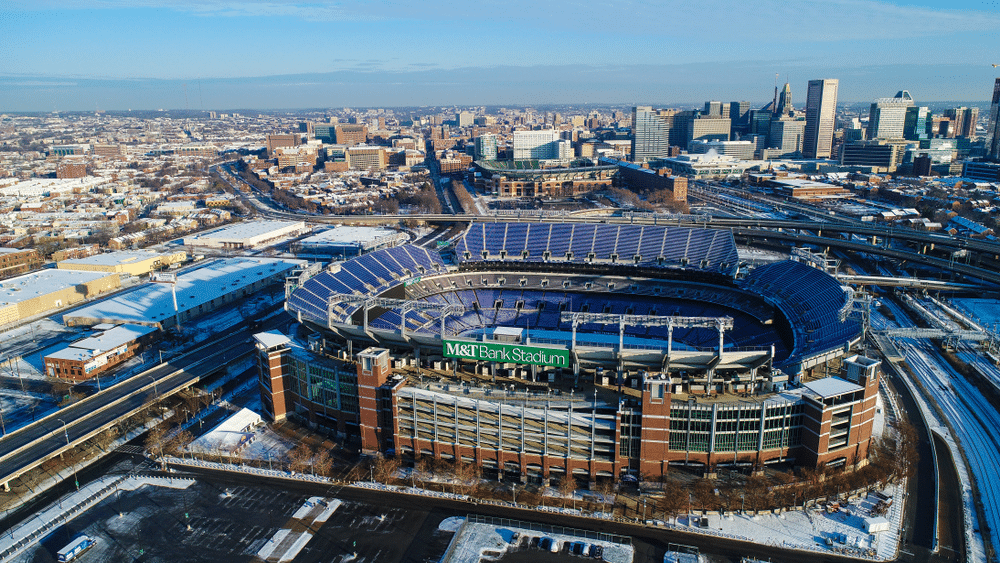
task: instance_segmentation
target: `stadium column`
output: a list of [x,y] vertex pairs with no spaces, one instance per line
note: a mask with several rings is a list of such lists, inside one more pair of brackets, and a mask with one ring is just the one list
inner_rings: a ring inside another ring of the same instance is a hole
[[381,452],[386,441],[385,431],[382,427],[380,413],[380,389],[388,381],[391,374],[391,369],[389,363],[389,352],[385,349],[370,347],[359,353],[357,366],[358,380],[359,421],[363,454],[375,454]]

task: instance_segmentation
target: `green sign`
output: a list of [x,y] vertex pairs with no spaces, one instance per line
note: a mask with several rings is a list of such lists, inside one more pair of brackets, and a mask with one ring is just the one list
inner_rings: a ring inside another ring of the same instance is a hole
[[408,280],[404,281],[404,287],[408,287],[421,281],[423,277],[419,276],[418,277]]
[[569,350],[562,349],[513,344],[504,344],[492,342],[476,342],[443,340],[443,356],[447,357],[496,362],[563,367],[569,367]]

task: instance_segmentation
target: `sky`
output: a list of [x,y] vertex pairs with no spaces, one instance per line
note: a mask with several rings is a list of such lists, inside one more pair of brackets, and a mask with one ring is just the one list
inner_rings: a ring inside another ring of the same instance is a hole
[[0,12],[0,111],[165,109],[302,108],[381,106],[590,103],[667,105],[708,100],[768,101],[776,80],[790,82],[796,104],[802,106],[809,78],[839,78],[841,102],[864,102],[908,89],[917,101],[982,101],[990,98],[1000,56],[1000,0],[954,0],[950,2],[851,0],[699,0],[695,1],[437,0],[428,3],[381,0],[300,1],[286,0],[4,0]]

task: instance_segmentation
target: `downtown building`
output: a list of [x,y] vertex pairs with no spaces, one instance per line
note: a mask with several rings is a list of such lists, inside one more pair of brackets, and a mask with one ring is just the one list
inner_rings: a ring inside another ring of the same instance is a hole
[[804,157],[810,159],[827,159],[831,157],[836,114],[837,98],[839,83],[838,79],[822,79],[818,80],[810,80],[808,84],[806,108],[806,119],[802,152]]
[[995,161],[1000,161],[1000,78],[996,78],[992,98],[988,123],[988,127],[986,133],[986,155],[988,159]]
[[915,104],[908,91],[902,90],[897,93],[895,97],[878,99],[870,105],[868,132],[867,138],[871,140],[884,139],[903,139],[907,110]]

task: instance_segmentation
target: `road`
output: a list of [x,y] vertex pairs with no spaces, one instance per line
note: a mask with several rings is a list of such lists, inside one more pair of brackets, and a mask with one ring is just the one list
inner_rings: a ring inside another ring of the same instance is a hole
[[175,359],[146,371],[71,405],[0,438],[0,483],[6,483],[63,451],[88,439],[103,429],[139,410],[145,406],[188,386],[230,362],[253,351],[250,331],[246,329],[218,337]]

